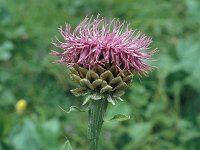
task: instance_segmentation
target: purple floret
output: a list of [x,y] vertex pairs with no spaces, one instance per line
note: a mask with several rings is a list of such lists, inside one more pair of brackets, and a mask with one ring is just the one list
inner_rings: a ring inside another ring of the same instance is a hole
[[62,63],[66,63],[67,65],[71,65],[78,64],[86,68],[90,68],[96,65],[106,66],[108,64],[116,66],[117,69],[123,70],[134,71],[139,74],[146,74],[154,68],[146,63],[155,60],[150,57],[159,50],[155,49],[147,52],[143,52],[148,49],[152,41],[152,38],[148,37],[144,34],[135,30],[130,29],[128,24],[126,22],[120,23],[119,19],[112,19],[111,21],[107,22],[105,18],[97,16],[97,19],[90,18],[86,18],[76,27],[72,33],[70,24],[66,24],[66,29],[60,28],[59,27],[59,31],[62,36],[64,40],[62,42],[57,39],[58,43],[53,43],[56,47],[63,50],[63,52],[51,51],[52,54],[60,57],[61,58],[55,62]]

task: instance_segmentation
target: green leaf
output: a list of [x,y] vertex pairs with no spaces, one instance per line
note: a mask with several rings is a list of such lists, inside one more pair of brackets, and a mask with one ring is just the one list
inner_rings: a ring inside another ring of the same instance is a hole
[[48,120],[44,122],[41,125],[40,123],[39,129],[39,133],[42,140],[42,144],[44,145],[45,149],[51,150],[56,149],[59,145],[59,138],[60,122],[59,123],[58,119],[54,118],[49,120]]
[[70,140],[67,140],[61,149],[62,150],[73,150],[69,141]]
[[5,90],[1,92],[0,98],[1,100],[0,101],[0,105],[1,107],[5,107],[12,106],[15,102],[15,97],[13,93],[11,93],[13,92],[9,90]]
[[11,132],[10,136],[9,143],[11,143],[15,149],[16,150],[36,150],[41,149],[42,145],[41,141],[43,140],[40,137],[38,132],[37,131],[36,124],[35,126],[34,122],[29,119],[25,119],[23,123],[23,124],[15,126]]
[[200,137],[200,132],[197,130],[193,130],[195,131],[188,130],[188,131],[181,136],[180,135],[180,140],[184,143],[191,141],[195,139],[199,139]]
[[130,118],[130,116],[128,115],[118,114],[114,116],[109,120],[112,121],[123,121],[131,119]]
[[200,74],[200,68],[199,70],[200,62],[199,55],[198,55],[200,47],[199,40],[199,35],[193,35],[195,36],[190,36],[186,38],[179,41],[177,45],[177,53],[179,57],[179,63],[176,64],[176,70],[183,70],[189,74],[190,74],[186,80],[186,83],[190,85],[196,89],[196,90],[200,91],[200,82],[199,78]]
[[14,49],[14,47],[13,43],[9,41],[5,41],[4,43],[0,45],[0,60],[5,61],[9,60],[11,57],[11,52],[10,51]]
[[83,110],[81,109],[76,106],[70,106],[70,107],[69,111],[64,110],[61,106],[58,105],[59,108],[63,111],[68,114],[75,111],[81,112],[85,112],[89,110],[87,108]]
[[141,122],[139,123],[135,123],[131,126],[133,127],[130,127],[128,133],[129,131],[130,136],[134,139],[136,139],[133,142],[136,147],[139,145],[141,145],[145,143],[148,138],[146,138],[150,135],[153,125],[153,123],[149,122]]
[[127,99],[131,99],[132,103],[135,107],[143,107],[147,105],[148,104],[149,96],[150,98],[150,93],[146,90],[144,86],[140,84],[133,84],[135,85],[130,88],[131,92],[128,93],[128,95]]

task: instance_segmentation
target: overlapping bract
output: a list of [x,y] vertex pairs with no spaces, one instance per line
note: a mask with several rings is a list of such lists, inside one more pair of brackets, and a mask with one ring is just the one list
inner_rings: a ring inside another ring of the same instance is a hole
[[72,80],[79,84],[80,87],[71,90],[71,91],[75,96],[79,96],[88,94],[88,97],[83,104],[84,104],[91,99],[96,100],[107,99],[107,101],[113,104],[114,104],[119,100],[123,100],[120,98],[124,93],[124,89],[128,87],[131,83],[132,82],[133,74],[127,71],[118,72],[113,65],[109,70],[107,70],[102,67],[98,65],[96,65],[90,69],[89,70],[78,65],[73,65],[73,67],[70,67],[70,73]]
[[126,22],[120,23],[119,19],[114,19],[108,22],[107,22],[105,18],[101,18],[100,19],[98,15],[96,19],[90,18],[86,18],[76,27],[71,34],[71,28],[69,24],[67,24],[65,29],[59,27],[59,31],[62,36],[64,40],[63,42],[59,41],[53,44],[58,48],[64,50],[64,52],[51,51],[53,55],[60,56],[60,59],[56,61],[60,63],[65,63],[68,65],[72,65],[77,64],[85,68],[89,69],[96,65],[107,66],[114,66],[120,70],[128,70],[132,72],[136,72],[138,74],[146,74],[154,68],[145,63],[154,60],[150,57],[158,50],[156,49],[152,50],[148,52],[143,52],[149,48],[150,43],[151,44],[152,40],[151,38],[135,30],[130,29],[128,24]]

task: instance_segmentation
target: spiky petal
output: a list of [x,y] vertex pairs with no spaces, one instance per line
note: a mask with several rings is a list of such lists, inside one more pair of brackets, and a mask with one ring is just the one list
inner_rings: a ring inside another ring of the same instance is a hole
[[63,52],[51,51],[52,54],[60,57],[61,58],[55,62],[61,63],[65,63],[68,65],[72,65],[77,64],[89,69],[95,65],[108,66],[114,66],[118,69],[122,70],[126,70],[140,74],[146,74],[154,68],[145,63],[154,60],[150,57],[157,52],[157,48],[148,52],[143,52],[148,49],[152,41],[152,38],[148,37],[140,32],[136,32],[136,30],[132,30],[126,22],[120,23],[119,19],[113,19],[107,22],[105,17],[99,18],[99,14],[96,19],[90,18],[86,18],[76,27],[72,33],[70,24],[66,24],[66,28],[64,29],[60,26],[59,31],[62,36],[64,40],[62,42],[57,39],[58,42],[52,43],[58,48],[64,50]]

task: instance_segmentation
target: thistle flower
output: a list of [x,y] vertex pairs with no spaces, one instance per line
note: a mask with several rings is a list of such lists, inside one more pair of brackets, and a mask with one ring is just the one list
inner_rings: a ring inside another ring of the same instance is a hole
[[85,68],[89,69],[96,65],[100,65],[104,67],[113,65],[119,70],[127,70],[138,74],[142,74],[147,75],[149,71],[150,71],[154,68],[145,63],[154,60],[150,57],[158,50],[155,49],[145,53],[144,51],[148,49],[152,41],[152,38],[148,37],[144,34],[135,30],[130,29],[128,24],[126,22],[120,23],[119,19],[113,19],[109,22],[107,22],[105,17],[103,18],[99,18],[99,14],[96,19],[92,20],[92,18],[85,18],[75,29],[71,34],[71,25],[66,23],[66,28],[64,29],[60,26],[59,31],[65,41],[62,42],[58,40],[58,43],[53,43],[56,47],[63,50],[63,52],[52,51],[52,54],[60,57],[61,58],[55,62],[61,63],[65,63],[68,65],[72,65],[77,64]]
[[124,93],[124,89],[131,85],[132,79],[134,74],[141,75],[146,75],[154,68],[147,63],[154,60],[150,57],[159,50],[156,49],[144,52],[149,49],[152,39],[141,33],[129,28],[129,26],[126,22],[120,23],[119,19],[113,19],[107,22],[105,17],[100,18],[99,15],[95,19],[91,18],[85,18],[71,33],[71,28],[69,24],[67,24],[64,30],[61,26],[58,30],[63,38],[63,42],[57,39],[57,43],[53,42],[56,47],[62,50],[62,52],[54,51],[50,53],[60,58],[55,62],[64,63],[69,67],[71,77],[80,87],[70,90],[75,96],[88,95],[82,105],[89,103],[89,109],[88,114],[89,118],[88,129],[90,146],[90,150],[97,150],[98,140],[103,122],[103,118],[107,109],[108,101],[114,105],[118,100],[123,100],[120,98]]
[[130,85],[132,80],[133,74],[142,74],[146,75],[154,68],[145,63],[155,60],[150,57],[158,50],[155,49],[145,53],[144,51],[148,49],[152,39],[148,37],[140,32],[136,32],[136,30],[132,30],[126,22],[120,23],[119,19],[113,19],[107,23],[106,18],[99,18],[99,14],[93,21],[92,18],[85,18],[75,29],[71,34],[71,28],[69,24],[66,24],[66,28],[64,31],[62,27],[59,28],[59,31],[62,36],[64,40],[62,42],[57,39],[58,43],[53,43],[56,47],[63,50],[63,52],[52,51],[52,54],[61,58],[55,62],[61,63],[65,63],[70,68],[71,74],[72,79],[80,85],[80,87],[70,91],[76,96],[89,94],[84,103],[85,105],[90,99],[97,100],[105,98],[114,105],[117,100],[123,100],[120,98],[124,93],[124,89]]

